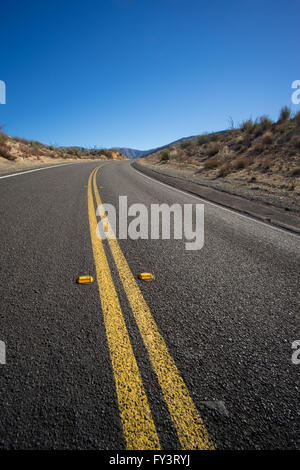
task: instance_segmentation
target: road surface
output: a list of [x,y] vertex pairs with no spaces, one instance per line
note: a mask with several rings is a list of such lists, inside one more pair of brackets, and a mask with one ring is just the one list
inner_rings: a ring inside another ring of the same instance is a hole
[[[294,449],[300,448],[299,366],[292,363],[292,343],[300,337],[298,310],[299,237],[209,203],[205,203],[205,244],[200,251],[186,251],[184,240],[133,240],[101,241],[95,231],[100,218],[95,214],[96,206],[111,202],[117,209],[119,195],[128,196],[128,204],[194,204],[203,201],[148,178],[133,169],[128,162],[97,162],[63,166],[0,179],[1,213],[0,288],[1,292],[0,337],[6,348],[6,363],[0,365],[0,448],[5,449]],[[93,285],[79,285],[75,282],[78,275],[93,275]],[[136,276],[143,271],[154,273],[155,280],[141,282]]]

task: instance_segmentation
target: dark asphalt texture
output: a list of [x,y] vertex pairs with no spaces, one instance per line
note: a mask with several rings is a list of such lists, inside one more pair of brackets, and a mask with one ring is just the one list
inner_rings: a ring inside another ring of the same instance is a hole
[[[133,273],[148,271],[155,273],[155,281],[140,282],[141,289],[162,335],[199,411],[216,449],[300,449],[300,365],[292,364],[292,342],[300,338],[298,295],[299,285],[299,236],[274,228],[220,207],[205,202],[205,245],[200,251],[185,251],[185,240],[120,240],[120,245]],[[0,180],[1,247],[0,252],[0,339],[6,343],[7,363],[0,366],[0,449],[125,449],[97,284],[78,286],[75,281],[79,274],[95,275],[89,228],[86,187],[90,173],[100,162],[52,168]],[[98,171],[97,181],[102,201],[118,206],[118,195],[128,195],[128,205],[135,203],[197,203],[197,198],[162,185],[141,175],[126,162],[110,162]],[[163,449],[179,449],[179,443],[111,256],[105,241],[108,258],[130,336]]]

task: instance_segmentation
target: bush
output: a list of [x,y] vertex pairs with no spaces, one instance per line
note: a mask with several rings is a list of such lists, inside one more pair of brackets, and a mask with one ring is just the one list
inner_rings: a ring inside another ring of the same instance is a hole
[[261,162],[261,164],[260,165],[263,171],[265,171],[269,169],[270,169],[271,165],[272,165],[272,161],[270,159],[266,158]]
[[279,121],[285,121],[289,119],[290,119],[291,115],[291,111],[289,107],[287,106],[285,106],[281,108],[279,115]]
[[42,146],[42,144],[40,142],[36,141],[31,141],[30,143],[33,149],[37,150],[41,148]]
[[10,149],[8,145],[4,142],[0,142],[0,156],[8,160],[10,160],[12,161],[16,159],[16,156],[15,156],[10,153]]
[[3,132],[3,125],[0,125],[0,142],[6,142],[4,141],[8,140],[8,136],[7,134]]
[[226,162],[219,168],[218,173],[218,177],[223,177],[227,175],[231,172],[232,168],[229,162]]
[[181,148],[186,149],[190,147],[191,147],[192,143],[192,141],[190,140],[185,140],[181,143],[180,147],[181,145]]
[[28,139],[22,138],[16,136],[12,138],[14,139],[14,140],[20,143],[26,144],[30,144],[30,141]]
[[210,141],[215,142],[219,140],[221,136],[219,133],[214,133],[210,135]]
[[108,158],[112,158],[112,151],[111,151],[107,149],[101,149],[98,154],[101,155],[103,155],[107,157]]
[[215,155],[219,152],[219,146],[215,143],[213,142],[209,144],[207,152],[209,157],[211,157]]
[[197,145],[201,146],[202,145],[208,143],[210,140],[210,136],[207,134],[203,134],[199,136],[198,136],[196,141]]
[[272,133],[268,132],[265,132],[263,136],[262,135],[262,140],[263,144],[268,145],[272,144],[273,142],[273,137]]
[[245,157],[241,157],[234,160],[232,164],[234,169],[238,170],[239,169],[243,169],[247,167],[249,163],[247,159]]
[[269,117],[265,115],[264,115],[260,117],[256,125],[257,129],[257,134],[259,134],[266,131],[271,127],[273,123],[271,119],[269,119]]
[[76,157],[79,158],[81,153],[78,148],[74,147],[72,147],[67,149],[67,153]]
[[258,143],[251,148],[253,149],[250,149],[251,153],[252,154],[256,155],[261,153],[265,151],[266,149],[265,145],[262,144],[262,143]]
[[165,149],[161,151],[160,154],[161,160],[159,161],[168,161],[170,158],[170,152],[166,149]]
[[298,111],[295,116],[294,118],[296,126],[299,127],[300,127],[300,111]]
[[204,162],[204,168],[209,169],[213,169],[218,167],[219,165],[220,167],[220,160],[216,158],[212,158]]
[[240,127],[242,131],[252,133],[254,130],[256,126],[256,124],[252,119],[248,119],[248,120],[243,121]]

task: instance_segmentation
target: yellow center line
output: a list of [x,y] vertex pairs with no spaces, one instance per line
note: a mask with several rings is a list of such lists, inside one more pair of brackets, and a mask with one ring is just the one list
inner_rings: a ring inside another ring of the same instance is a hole
[[134,355],[116,291],[102,241],[96,234],[97,226],[97,220],[94,207],[91,182],[94,172],[89,175],[88,188],[88,210],[92,245],[100,297],[106,332],[114,376],[123,431],[127,449],[140,450],[153,449],[160,449],[160,443],[155,426],[136,360]]
[[[133,275],[116,238],[108,238],[108,242],[124,288],[141,335],[148,352],[152,366],[156,374],[166,402],[182,448],[186,450],[198,449],[205,450],[212,450],[214,447],[201,417],[194,403],[175,363],[169,352],[166,344],[159,330],[148,306]],[[102,205],[101,199],[96,184],[96,178],[98,167],[93,176],[94,191],[98,207]]]

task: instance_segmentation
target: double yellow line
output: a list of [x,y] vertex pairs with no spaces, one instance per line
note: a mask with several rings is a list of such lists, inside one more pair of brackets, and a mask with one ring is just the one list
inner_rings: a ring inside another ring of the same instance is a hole
[[[108,343],[114,376],[123,431],[127,449],[141,450],[150,449],[160,449],[160,443],[147,397],[125,323],[120,304],[116,291],[102,240],[97,235],[97,221],[93,199],[92,182],[99,213],[103,212],[102,203],[96,183],[96,177],[100,166],[90,174],[88,185],[88,207],[91,237],[97,278]],[[152,367],[155,372],[181,445],[183,449],[215,449],[210,439],[201,417],[194,403],[160,332],[120,247],[117,239],[108,237],[108,244],[141,336],[148,353]],[[106,218],[105,223],[111,229]]]

